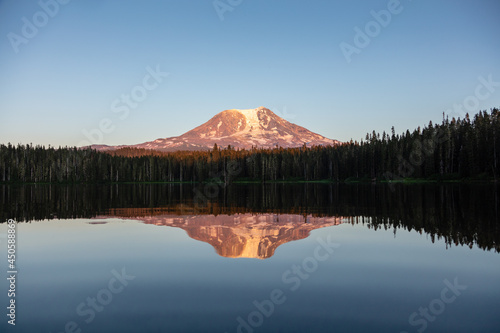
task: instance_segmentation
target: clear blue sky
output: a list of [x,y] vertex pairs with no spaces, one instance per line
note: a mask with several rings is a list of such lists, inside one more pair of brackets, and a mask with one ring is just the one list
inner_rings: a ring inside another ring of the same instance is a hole
[[[38,1],[0,0],[0,143],[30,143],[56,146],[77,145],[87,139],[82,131],[97,130],[102,119],[109,119],[101,138],[104,144],[133,144],[181,134],[206,121],[223,109],[268,107],[288,120],[328,137],[344,141],[363,138],[367,132],[389,130],[394,125],[397,133],[442,120],[442,112],[465,103],[483,110],[500,106],[500,84],[485,86],[478,78],[500,82],[500,1],[401,0],[399,7],[390,1],[272,0],[220,0],[218,13],[212,0],[173,1],[75,0],[59,5],[55,14],[54,1],[44,0],[51,15],[45,13]],[[147,91],[143,85],[144,76],[159,66],[160,72],[169,72],[168,77],[159,77],[160,84],[146,76]],[[376,23],[371,11],[380,12],[394,10],[389,22]],[[348,62],[341,48],[342,42],[358,48]],[[133,108],[120,101],[121,96],[133,93],[138,99]],[[368,27],[370,41],[355,40],[357,26],[364,32]],[[225,3],[231,9],[223,12]]]

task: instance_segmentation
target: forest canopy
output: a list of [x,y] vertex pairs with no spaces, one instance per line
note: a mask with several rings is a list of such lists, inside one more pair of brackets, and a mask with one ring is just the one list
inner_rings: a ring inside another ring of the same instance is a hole
[[221,148],[216,146],[210,151],[180,151],[168,153],[143,149],[125,148],[109,152],[101,152],[88,148],[60,148],[26,145],[0,145],[0,182],[45,183],[97,183],[120,182],[200,182],[213,181],[226,183],[236,181],[330,181],[337,182],[353,180],[380,181],[391,181],[409,178],[419,178],[437,180],[449,180],[469,178],[484,179],[497,179],[500,162],[498,151],[500,144],[500,114],[498,108],[489,111],[480,111],[471,119],[467,114],[464,119],[444,118],[441,124],[429,123],[426,127],[396,135],[393,127],[391,133],[370,133],[360,142],[352,141],[333,146],[315,146],[311,147],[260,149],[241,150],[230,147]]

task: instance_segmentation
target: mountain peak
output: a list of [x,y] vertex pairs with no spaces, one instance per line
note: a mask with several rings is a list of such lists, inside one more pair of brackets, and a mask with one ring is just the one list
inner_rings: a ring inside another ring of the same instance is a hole
[[[227,215],[223,214],[217,215],[159,215],[151,216],[139,213],[148,209],[134,208],[119,208],[112,210],[116,217],[140,220],[147,224],[180,228],[186,231],[189,237],[212,245],[220,256],[231,258],[249,258],[266,259],[272,257],[279,246],[289,242],[309,237],[312,231],[321,228],[339,225],[343,223],[343,217],[315,217],[311,215],[275,214],[239,214]],[[137,217],[138,213],[143,217]]]
[[[306,144],[311,145],[334,145],[340,142],[329,139],[300,126],[293,124],[278,116],[267,108],[261,106],[254,109],[231,109],[220,112],[203,124],[177,137],[166,138],[127,147],[135,147],[165,151],[184,150],[205,150],[210,149],[216,144],[220,147],[226,147],[230,145],[236,148],[249,149],[253,147],[266,148],[285,147],[300,147]],[[115,148],[126,147],[120,146]]]

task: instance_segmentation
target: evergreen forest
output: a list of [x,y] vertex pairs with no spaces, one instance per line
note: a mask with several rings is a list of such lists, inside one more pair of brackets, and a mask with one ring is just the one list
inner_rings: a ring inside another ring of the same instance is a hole
[[28,145],[0,145],[0,182],[7,183],[100,183],[143,182],[217,182],[226,183],[235,182],[312,181],[345,182],[354,181],[374,182],[419,179],[441,181],[470,179],[497,180],[499,175],[500,159],[500,113],[497,107],[488,111],[480,111],[471,119],[467,114],[464,119],[444,118],[440,125],[429,122],[428,126],[399,134],[392,128],[391,133],[368,133],[364,140],[347,142],[333,146],[306,146],[295,148],[284,148],[278,147],[271,149],[254,148],[246,150],[214,146],[212,150],[164,152],[133,148],[125,148],[108,152],[98,151],[89,148],[63,147],[58,148]]

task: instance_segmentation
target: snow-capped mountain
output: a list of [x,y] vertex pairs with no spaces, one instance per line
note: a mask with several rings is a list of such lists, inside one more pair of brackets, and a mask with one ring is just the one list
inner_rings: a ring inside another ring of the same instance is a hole
[[163,214],[151,216],[150,208],[117,208],[111,210],[109,215],[95,217],[99,219],[114,217],[141,221],[148,224],[181,228],[186,231],[189,237],[212,245],[220,256],[232,258],[251,258],[266,259],[272,257],[275,251],[280,245],[293,241],[304,239],[310,236],[311,231],[321,228],[339,225],[345,222],[343,217],[315,217],[311,215],[285,214],[258,214],[250,213],[227,215],[223,214],[217,215],[177,215]]
[[98,150],[110,150],[127,147],[151,149],[163,151],[186,150],[203,150],[212,149],[215,144],[223,148],[228,146],[249,149],[253,147],[264,148],[285,147],[299,147],[305,144],[309,146],[318,145],[334,145],[340,143],[336,140],[332,140],[310,131],[303,127],[293,124],[278,116],[267,108],[259,107],[260,108],[243,110],[235,109],[222,111],[205,123],[177,137],[171,137],[129,146],[117,146],[93,145],[92,147]]

